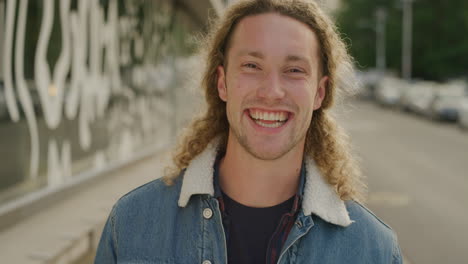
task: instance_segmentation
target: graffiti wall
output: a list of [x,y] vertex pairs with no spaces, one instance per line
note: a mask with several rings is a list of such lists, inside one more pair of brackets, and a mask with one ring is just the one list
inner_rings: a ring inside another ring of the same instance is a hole
[[58,188],[66,182],[84,172],[98,171],[116,162],[127,160],[147,148],[157,148],[161,142],[169,141],[174,131],[173,118],[176,112],[175,91],[179,85],[177,74],[178,65],[191,55],[193,48],[192,36],[197,30],[190,18],[174,1],[130,0],[30,0],[0,0],[0,205],[17,198],[44,188]]

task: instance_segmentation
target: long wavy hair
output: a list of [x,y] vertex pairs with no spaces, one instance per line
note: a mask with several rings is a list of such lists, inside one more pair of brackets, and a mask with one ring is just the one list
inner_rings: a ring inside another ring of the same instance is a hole
[[363,201],[366,188],[358,164],[351,154],[347,136],[337,124],[329,112],[336,99],[354,91],[356,85],[352,59],[348,53],[346,46],[337,32],[335,25],[314,1],[301,0],[247,0],[235,3],[225,11],[222,19],[214,22],[209,33],[204,38],[201,45],[201,51],[204,56],[206,64],[201,86],[205,95],[207,109],[199,117],[195,118],[184,134],[180,139],[173,156],[173,165],[167,169],[163,179],[168,185],[172,184],[174,179],[185,169],[194,158],[203,151],[214,138],[219,138],[219,151],[225,151],[229,130],[229,125],[226,114],[226,104],[219,97],[217,87],[217,67],[226,63],[228,46],[232,33],[237,25],[244,17],[267,13],[275,13],[293,18],[309,26],[317,36],[320,45],[322,73],[329,77],[328,84],[325,97],[320,108],[315,110],[306,137],[304,157],[312,157],[328,183],[333,186],[342,200],[350,200]]

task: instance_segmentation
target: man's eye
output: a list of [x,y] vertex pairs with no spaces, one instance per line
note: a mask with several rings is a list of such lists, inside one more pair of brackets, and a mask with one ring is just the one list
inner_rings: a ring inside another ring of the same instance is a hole
[[245,65],[244,63],[244,67],[252,69],[254,69],[258,68],[257,65],[250,63],[246,63]]
[[295,73],[303,73],[303,71],[299,69],[295,68],[291,68],[293,69],[289,69],[288,72]]

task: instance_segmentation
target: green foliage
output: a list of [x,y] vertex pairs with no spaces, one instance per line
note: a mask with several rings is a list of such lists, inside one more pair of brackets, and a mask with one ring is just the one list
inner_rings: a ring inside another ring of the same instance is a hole
[[[443,80],[458,77],[465,77],[468,72],[468,0],[452,0],[448,1],[432,0],[415,0],[413,7],[413,77],[432,80]],[[345,0],[337,15],[338,26],[344,35],[349,41],[350,50],[361,68],[375,68],[375,43],[376,39],[375,26],[376,22],[375,11],[377,7],[385,7],[388,13],[386,27],[386,43],[387,67],[396,72],[401,72],[402,20],[402,7],[401,0]]]

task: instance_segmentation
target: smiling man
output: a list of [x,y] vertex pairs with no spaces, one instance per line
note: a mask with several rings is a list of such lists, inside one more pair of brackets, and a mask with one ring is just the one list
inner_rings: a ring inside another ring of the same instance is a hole
[[352,62],[333,24],[315,3],[295,0],[260,0],[237,2],[226,11],[224,17],[207,37],[207,61],[203,84],[207,105],[206,113],[194,121],[189,132],[183,137],[174,157],[174,166],[172,172],[125,195],[114,207],[103,232],[96,257],[96,263],[299,263],[402,263],[400,252],[394,232],[361,204],[363,185],[358,168],[348,150],[345,136],[330,116],[329,111],[338,92],[352,88]]

